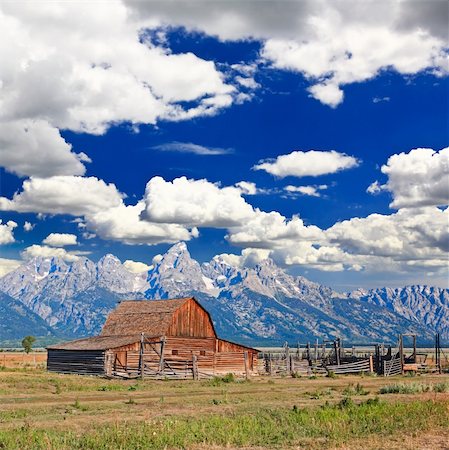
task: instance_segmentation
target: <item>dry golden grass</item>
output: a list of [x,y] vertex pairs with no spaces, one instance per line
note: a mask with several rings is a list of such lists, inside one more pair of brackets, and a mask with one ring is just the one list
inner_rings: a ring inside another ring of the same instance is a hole
[[4,351],[0,353],[0,366],[7,368],[20,368],[31,367],[36,368],[41,367],[45,367],[47,359],[47,352],[30,352],[28,355],[24,352],[14,352]]
[[[433,375],[418,377],[397,377],[390,379],[379,377],[342,376],[335,379],[325,378],[270,378],[260,377],[247,382],[226,383],[205,381],[164,381],[108,380],[96,377],[56,374],[40,369],[7,369],[0,370],[0,431],[26,429],[84,433],[94,432],[99,426],[118,425],[128,422],[152,423],[173,418],[200,419],[218,414],[228,418],[237,415],[256,415],[262,410],[290,410],[294,408],[316,408],[327,404],[336,404],[349,395],[356,404],[379,396],[380,388],[393,382],[415,383],[419,380],[429,384],[449,382],[449,375]],[[369,435],[361,441],[356,438],[337,449],[406,449],[410,448],[435,449],[449,448],[448,440],[449,424],[448,429],[433,431],[431,426],[421,430],[400,430],[392,437]],[[386,394],[380,396],[383,402],[396,402],[431,401],[446,404],[449,412],[449,393],[422,392],[417,394]],[[201,445],[187,448],[221,448]]]

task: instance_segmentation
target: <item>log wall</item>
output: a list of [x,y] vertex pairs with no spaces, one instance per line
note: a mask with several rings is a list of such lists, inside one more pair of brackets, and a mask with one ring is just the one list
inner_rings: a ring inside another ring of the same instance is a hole
[[49,371],[63,373],[89,374],[94,375],[105,375],[105,351],[89,351],[79,350],[73,351],[48,349],[47,368]]

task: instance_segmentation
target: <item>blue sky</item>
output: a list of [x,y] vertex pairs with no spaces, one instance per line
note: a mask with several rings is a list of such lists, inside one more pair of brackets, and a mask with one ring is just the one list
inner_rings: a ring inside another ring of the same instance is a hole
[[[71,262],[82,255],[95,260],[110,252],[122,259],[149,263],[177,240],[187,240],[192,256],[202,262],[225,253],[231,262],[246,265],[270,256],[287,269],[338,289],[419,283],[447,286],[449,158],[448,115],[447,41],[439,35],[439,9],[447,7],[446,2],[417,3],[423,14],[416,18],[409,3],[387,2],[369,11],[320,1],[322,10],[306,2],[290,2],[291,14],[306,15],[311,20],[292,26],[286,17],[271,19],[240,3],[218,3],[207,21],[199,2],[187,2],[193,9],[178,4],[176,11],[158,2],[155,12],[142,3],[114,3],[108,24],[99,5],[90,9],[75,2],[64,11],[38,10],[30,4],[23,7],[4,6],[2,15],[12,40],[19,31],[17,49],[6,54],[6,68],[1,75],[4,88],[4,112],[0,117],[0,197],[0,248],[3,274],[30,257],[58,255]],[[57,41],[74,8],[81,16],[62,44]],[[393,18],[383,20],[384,7]],[[42,20],[50,25],[42,32]]]

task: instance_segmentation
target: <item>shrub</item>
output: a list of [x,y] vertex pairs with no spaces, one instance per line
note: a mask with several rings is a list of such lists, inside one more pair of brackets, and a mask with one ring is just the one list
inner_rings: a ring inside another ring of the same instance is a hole
[[432,385],[429,385],[421,383],[398,383],[389,385],[382,387],[379,391],[380,394],[417,394],[425,392],[428,392],[432,390]]
[[350,408],[354,406],[355,405],[353,401],[350,397],[345,397],[339,402],[338,407],[341,409]]
[[359,395],[366,395],[370,392],[366,390],[365,390],[363,386],[359,383],[358,382],[355,386],[352,384],[348,385],[343,391],[344,396]]
[[236,381],[234,375],[231,373],[229,373],[224,376],[220,377],[218,376],[214,376],[213,378],[209,380],[207,384],[211,386],[219,386],[226,383],[233,383]]
[[82,411],[87,411],[88,409],[88,407],[80,404],[79,400],[77,398],[74,403],[71,405],[74,409]]
[[442,393],[449,392],[449,382],[439,382],[441,383],[436,383],[433,387],[433,391],[438,393]]

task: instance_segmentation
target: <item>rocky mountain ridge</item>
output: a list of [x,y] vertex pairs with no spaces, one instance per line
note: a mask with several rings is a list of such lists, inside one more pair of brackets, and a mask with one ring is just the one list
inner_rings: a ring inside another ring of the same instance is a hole
[[80,258],[70,265],[58,258],[37,258],[29,261],[0,279],[0,292],[22,305],[32,318],[42,319],[42,324],[48,327],[47,331],[61,337],[74,337],[98,333],[107,315],[120,299],[160,299],[194,295],[210,311],[220,336],[254,345],[278,345],[287,340],[291,342],[333,338],[339,335],[352,342],[394,341],[399,332],[417,332],[424,340],[431,341],[436,330],[449,340],[449,290],[424,286],[414,286],[397,289],[382,288],[368,291],[358,290],[344,296],[329,288],[300,277],[290,275],[270,260],[266,260],[251,268],[234,267],[218,256],[206,263],[200,264],[190,256],[186,244],[181,242],[171,247],[149,271],[136,274],[127,270],[117,257],[107,254],[96,263],[86,258]]

